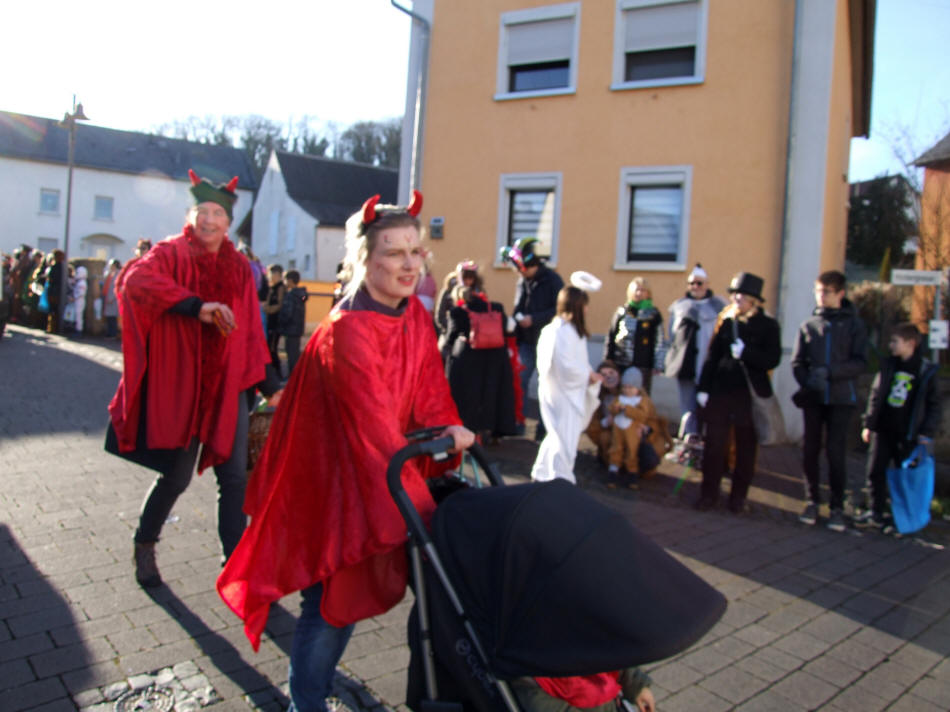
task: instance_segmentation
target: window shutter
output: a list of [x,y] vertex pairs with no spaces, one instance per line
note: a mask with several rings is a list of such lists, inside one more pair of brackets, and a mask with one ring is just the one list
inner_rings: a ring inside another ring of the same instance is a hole
[[637,186],[632,188],[631,209],[631,229],[629,253],[631,257],[655,254],[677,255],[682,217],[682,188],[678,186]]
[[699,5],[695,2],[684,3],[632,9],[624,11],[625,37],[625,52],[637,52],[682,47],[695,46],[697,42],[697,34],[699,15]]
[[507,27],[508,55],[508,65],[513,66],[571,59],[574,30],[574,18],[560,18],[558,19],[512,24]]

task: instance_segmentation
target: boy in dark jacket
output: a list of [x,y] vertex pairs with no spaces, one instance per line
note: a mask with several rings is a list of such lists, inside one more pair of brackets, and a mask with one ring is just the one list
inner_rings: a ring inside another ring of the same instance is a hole
[[830,514],[827,527],[834,531],[845,531],[844,496],[846,481],[846,451],[848,430],[857,405],[855,378],[866,369],[867,332],[853,305],[845,297],[845,277],[840,271],[828,271],[820,274],[815,284],[816,307],[811,317],[800,326],[791,361],[794,375],[801,388],[793,400],[803,411],[804,426],[803,467],[809,501],[798,520],[806,524],[815,525],[820,501],[819,478],[819,457],[824,435],[830,491]]
[[866,469],[873,507],[855,520],[855,526],[881,528],[885,526],[885,511],[888,495],[886,469],[892,462],[897,466],[910,455],[917,444],[930,444],[936,432],[940,417],[940,413],[936,375],[937,365],[922,358],[919,347],[921,337],[917,327],[909,323],[902,323],[895,328],[889,344],[892,357],[885,361],[873,384],[863,419],[861,436],[864,442],[870,443]]
[[262,308],[266,317],[266,333],[268,346],[271,356],[273,366],[280,377],[281,367],[278,351],[280,336],[278,325],[278,314],[281,308],[285,291],[283,280],[283,267],[278,264],[271,264],[268,268],[268,288],[266,298],[262,304]]
[[285,290],[278,316],[278,333],[284,337],[284,345],[287,356],[287,378],[289,378],[300,355],[300,345],[305,325],[305,303],[308,297],[307,289],[299,286],[300,276],[298,270],[288,270],[284,277]]

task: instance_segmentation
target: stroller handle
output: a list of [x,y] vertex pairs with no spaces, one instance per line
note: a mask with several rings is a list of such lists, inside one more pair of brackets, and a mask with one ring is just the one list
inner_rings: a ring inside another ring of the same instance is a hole
[[[412,501],[402,485],[401,476],[402,469],[407,461],[418,456],[427,455],[436,459],[442,459],[454,445],[453,437],[431,438],[444,431],[446,425],[411,432],[406,434],[409,443],[394,454],[389,463],[386,474],[388,489],[411,533],[417,540],[424,543],[428,540],[428,533]],[[484,450],[478,443],[474,443],[468,451],[485,472],[492,486],[504,486],[504,481],[494,465],[489,460]]]

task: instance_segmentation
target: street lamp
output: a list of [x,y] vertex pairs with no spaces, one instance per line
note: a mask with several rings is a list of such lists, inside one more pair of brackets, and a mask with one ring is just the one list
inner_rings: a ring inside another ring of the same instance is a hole
[[61,270],[60,293],[59,303],[57,309],[57,331],[63,333],[63,315],[68,288],[69,233],[70,229],[71,197],[72,189],[76,127],[76,121],[89,121],[88,117],[84,114],[82,104],[77,104],[73,95],[73,113],[66,112],[60,125],[68,129],[68,175],[65,218],[64,245],[64,257]]

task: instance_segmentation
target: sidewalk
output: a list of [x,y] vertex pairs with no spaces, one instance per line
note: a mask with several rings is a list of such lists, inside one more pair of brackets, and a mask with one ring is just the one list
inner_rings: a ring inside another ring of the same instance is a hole
[[[150,693],[156,706],[177,699],[178,709],[279,710],[286,706],[286,666],[298,604],[294,595],[275,606],[259,653],[253,653],[237,620],[217,598],[213,581],[220,570],[214,516],[214,475],[197,477],[178,503],[159,546],[159,562],[168,585],[149,596],[133,582],[130,537],[151,473],[102,452],[107,403],[117,383],[121,359],[115,342],[68,340],[12,326],[0,343],[0,640],[0,710],[112,710],[116,698],[137,688],[140,700]],[[739,517],[720,512],[697,513],[690,507],[699,475],[687,473],[682,489],[673,494],[684,469],[663,463],[660,474],[637,490],[607,490],[591,453],[582,451],[578,460],[579,485],[625,515],[679,559],[726,594],[730,604],[722,621],[689,651],[649,667],[660,710],[948,710],[950,702],[950,554],[937,546],[946,530],[938,526],[927,542],[852,531],[842,534],[798,524],[795,517],[802,504],[796,448],[773,448],[762,452],[749,512]],[[346,703],[359,710],[400,709],[405,693],[407,600],[385,615],[359,624],[340,668],[338,691]],[[527,439],[509,439],[490,451],[509,480],[523,480],[537,447]]]

